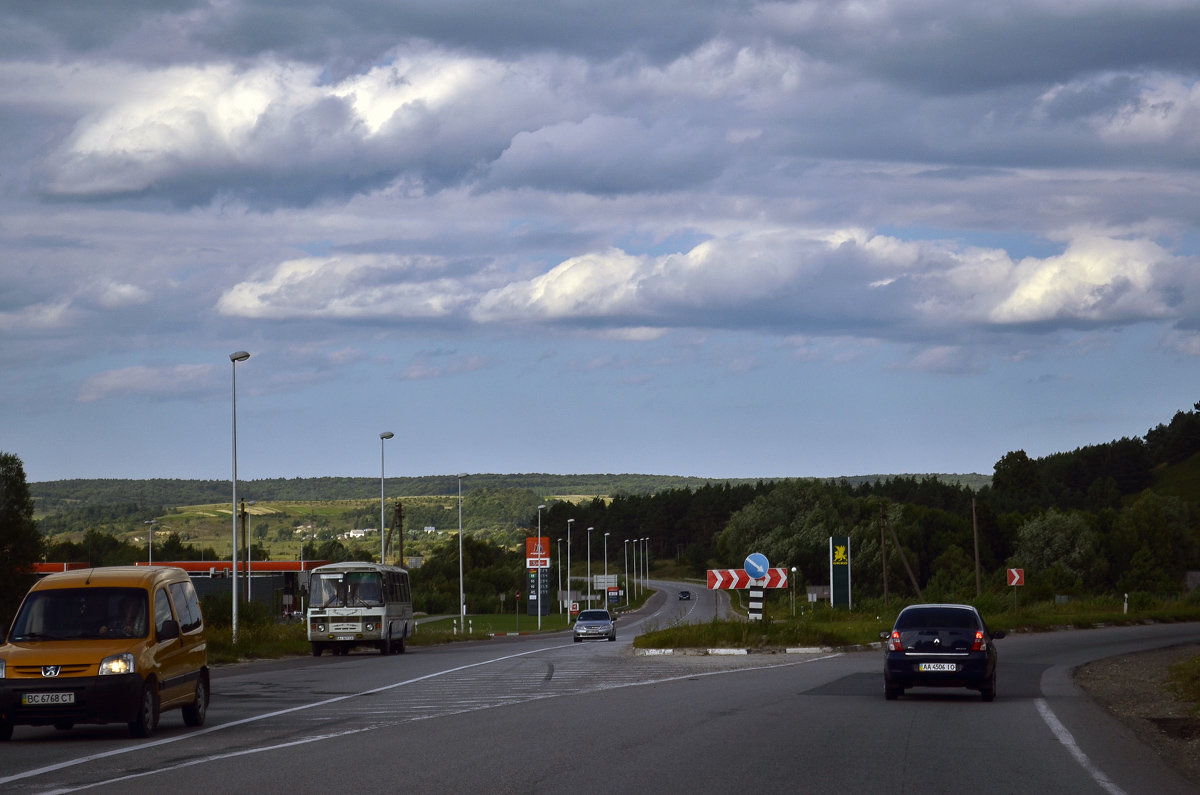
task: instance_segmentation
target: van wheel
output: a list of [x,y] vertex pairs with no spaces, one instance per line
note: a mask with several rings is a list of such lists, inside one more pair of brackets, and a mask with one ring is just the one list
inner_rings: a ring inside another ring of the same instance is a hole
[[205,720],[210,697],[208,677],[206,673],[202,673],[196,684],[194,703],[182,707],[182,714],[185,724],[190,727],[197,727],[202,726]]
[[6,721],[0,720],[0,742],[5,742],[11,739],[13,731],[13,724]]
[[143,687],[136,719],[128,723],[129,730],[133,737],[142,738],[150,736],[158,724],[158,702],[154,680],[147,680]]
[[320,657],[322,653],[323,649],[322,645],[320,643],[314,642],[311,644],[312,654],[313,657]]

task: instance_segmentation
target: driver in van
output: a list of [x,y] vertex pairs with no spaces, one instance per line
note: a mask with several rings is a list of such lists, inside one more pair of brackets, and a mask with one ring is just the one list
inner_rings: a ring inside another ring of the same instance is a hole
[[132,637],[139,637],[145,634],[145,611],[141,600],[134,596],[127,596],[122,600],[119,618],[109,626],[101,628],[101,634],[114,634]]

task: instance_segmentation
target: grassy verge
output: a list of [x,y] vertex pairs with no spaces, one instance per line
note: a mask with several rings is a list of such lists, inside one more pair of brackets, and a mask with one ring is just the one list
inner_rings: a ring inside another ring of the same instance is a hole
[[1169,675],[1171,683],[1183,697],[1194,703],[1196,709],[1200,711],[1200,656],[1187,661],[1176,664],[1169,669]]
[[[802,616],[791,617],[781,606],[766,613],[764,621],[751,623],[745,620],[717,621],[692,625],[681,624],[655,629],[634,639],[637,648],[739,648],[758,649],[821,646],[851,646],[878,642],[880,632],[890,628],[903,604],[893,604],[889,607],[867,604],[854,611],[834,610],[820,604]],[[1125,613],[1121,604],[1106,599],[1080,600],[1064,605],[1052,603],[1031,603],[1015,607],[1006,601],[985,598],[977,606],[993,630],[1037,632],[1060,629],[1161,622],[1200,621],[1200,606],[1187,603],[1167,603]]]

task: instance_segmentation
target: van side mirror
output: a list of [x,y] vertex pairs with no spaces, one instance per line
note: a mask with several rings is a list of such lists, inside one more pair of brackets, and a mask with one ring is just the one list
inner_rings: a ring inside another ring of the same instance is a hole
[[157,632],[157,637],[159,642],[176,639],[180,636],[180,631],[178,622],[172,619],[163,622],[161,629]]

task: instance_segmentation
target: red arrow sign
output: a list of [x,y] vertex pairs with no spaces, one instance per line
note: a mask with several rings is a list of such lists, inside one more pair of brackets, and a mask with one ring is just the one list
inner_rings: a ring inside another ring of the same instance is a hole
[[759,580],[752,580],[744,569],[730,569],[708,570],[707,575],[708,590],[729,589],[747,589],[754,583],[766,588],[786,588],[788,584],[788,571],[785,567],[768,568],[767,576]]
[[1007,584],[1010,586],[1024,586],[1024,578],[1023,569],[1015,569],[1007,569]]

